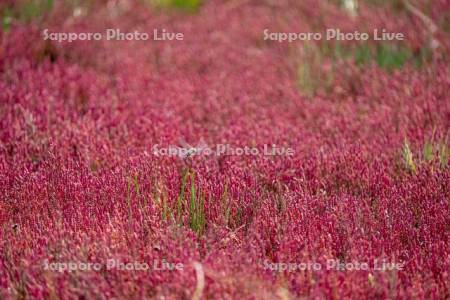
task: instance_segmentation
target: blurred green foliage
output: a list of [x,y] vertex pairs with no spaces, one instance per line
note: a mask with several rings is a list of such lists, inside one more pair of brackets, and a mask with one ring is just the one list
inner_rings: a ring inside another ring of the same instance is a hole
[[29,22],[33,20],[38,19],[42,17],[53,8],[54,4],[54,0],[27,0],[25,1],[18,1],[11,6],[0,6],[0,16],[3,30],[8,31],[13,21],[16,20],[23,22]]
[[412,53],[410,49],[406,47],[392,45],[390,44],[383,43],[376,46],[374,50],[370,50],[368,46],[359,46],[356,51],[355,58],[356,62],[360,65],[368,64],[371,61],[375,61],[378,65],[380,67],[389,71],[402,68],[406,62],[412,58]]
[[[301,49],[297,71],[297,83],[301,91],[306,95],[312,96],[320,89],[327,91],[332,90],[334,83],[336,68],[342,67],[341,61],[354,61],[361,69],[373,64],[377,65],[388,72],[403,68],[407,64],[419,68],[426,64],[431,59],[432,55],[431,50],[425,47],[415,54],[411,48],[406,45],[389,43],[366,43],[362,42],[357,44],[331,43],[314,44],[312,43],[305,43]],[[328,69],[323,71],[320,67],[324,64],[328,64]]]
[[420,67],[430,59],[432,54],[428,48],[424,47],[418,53],[414,53],[410,48],[405,45],[394,44],[390,43],[380,43],[375,45],[366,43],[362,43],[362,44],[350,46],[345,46],[342,44],[326,45],[321,47],[321,55],[330,57],[334,60],[349,59],[354,59],[357,65],[362,67],[375,62],[379,67],[389,71],[402,68],[405,64],[410,63],[417,67]]
[[195,12],[199,8],[203,1],[199,0],[150,0],[150,2],[153,6],[161,8],[173,8],[191,12]]

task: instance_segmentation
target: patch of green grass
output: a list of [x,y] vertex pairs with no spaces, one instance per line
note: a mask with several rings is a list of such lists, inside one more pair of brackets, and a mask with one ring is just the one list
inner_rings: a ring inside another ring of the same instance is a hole
[[196,10],[200,6],[201,2],[200,0],[173,0],[171,1],[173,6],[178,8],[190,10]]
[[[184,225],[184,216],[187,216],[188,222],[189,227],[195,232],[199,235],[203,234],[206,227],[205,204],[205,196],[203,192],[198,188],[195,182],[195,173],[188,169],[184,169],[181,176],[180,193],[177,199],[176,204],[176,220],[179,225]],[[189,195],[186,194],[186,189],[188,182],[190,178]]]
[[[300,58],[297,70],[297,84],[300,90],[306,95],[311,96],[315,94],[318,90],[322,88],[326,91],[331,90],[336,72],[335,72],[338,62],[353,60],[359,66],[363,68],[371,64],[376,64],[381,68],[389,72],[394,70],[403,68],[406,64],[410,63],[418,68],[422,67],[431,57],[432,52],[425,48],[421,50],[418,54],[414,54],[411,49],[403,45],[396,45],[385,43],[372,44],[366,43],[350,46],[342,45],[341,43],[320,45],[305,43],[300,50]],[[322,70],[320,67],[327,62],[331,67],[327,70]]]
[[423,165],[425,164],[429,164],[433,171],[436,164],[442,169],[446,169],[448,165],[450,153],[450,150],[448,146],[447,139],[438,141],[434,140],[434,132],[432,138],[424,141],[422,152],[422,157],[417,157],[416,162],[414,159],[414,155],[407,140],[405,139],[402,150],[402,158],[403,166],[405,169],[413,174],[417,174],[417,164]]
[[363,2],[368,5],[374,7],[382,7],[390,9],[393,11],[398,13],[404,9],[404,5],[402,2],[402,0],[392,0],[388,1],[382,0],[364,0],[361,2]]
[[403,45],[397,45],[385,43],[380,43],[375,45],[371,45],[366,43],[361,44],[353,47],[343,47],[339,44],[335,45],[332,47],[328,47],[322,48],[326,51],[321,50],[323,54],[336,60],[343,59],[354,59],[357,65],[363,67],[371,63],[375,63],[380,67],[386,70],[391,71],[396,69],[400,69],[409,62],[413,63],[416,67],[420,67],[425,63],[431,59],[432,51],[426,48],[422,48],[420,52],[416,54],[413,53],[411,49]]
[[184,169],[183,172],[182,176],[181,181],[180,193],[177,200],[177,220],[180,225],[182,221],[183,212],[182,210],[183,208],[183,203],[185,200],[185,189],[187,180],[190,174],[188,169]]
[[354,58],[357,65],[364,65],[368,63],[372,60],[372,55],[373,57],[372,50],[367,46],[359,46],[361,47],[357,47],[354,52]]
[[11,23],[12,23],[13,19],[13,14],[10,8],[6,7],[1,13],[1,17],[2,29],[5,31],[9,31]]
[[439,159],[441,168],[443,169],[447,168],[450,154],[450,150],[446,142],[442,142],[439,146]]
[[432,142],[428,141],[426,141],[424,145],[423,152],[423,157],[426,162],[429,162],[433,160],[434,159],[434,155],[433,146]]
[[385,44],[381,44],[377,49],[375,57],[376,62],[380,67],[385,69],[389,71],[402,68],[407,61],[412,57],[412,53],[408,48],[404,47],[396,47],[391,45]]
[[447,143],[447,139],[438,141],[435,141],[435,132],[434,130],[431,139],[426,139],[423,148],[423,159],[425,163],[429,163],[434,161],[437,157],[440,167],[443,169],[447,168],[449,157],[449,148]]
[[414,161],[413,154],[410,148],[408,141],[405,139],[402,152],[403,154],[403,161],[406,168],[406,169],[414,174],[415,174],[417,169]]
[[16,20],[27,23],[33,20],[41,18],[53,8],[54,4],[54,0],[27,0],[25,1],[17,1],[14,5],[10,6],[0,7],[0,16],[3,30],[8,31],[10,28],[12,21]]
[[357,46],[353,51],[353,56],[356,63],[360,66],[364,66],[373,62],[374,62],[380,67],[386,70],[391,71],[396,69],[400,69],[409,61],[413,60],[414,58],[411,50],[406,47],[383,43],[378,45],[374,48],[366,44]]
[[195,173],[192,173],[191,180],[190,198],[189,213],[189,225],[191,229],[200,235],[204,232],[206,224],[205,209],[205,196],[201,190],[197,190],[195,183]]
[[172,8],[176,9],[190,12],[194,12],[198,10],[202,3],[202,0],[147,0],[152,5],[158,8]]
[[35,18],[39,17],[43,15],[47,12],[52,9],[53,5],[53,0],[35,0],[33,1],[26,1],[20,9],[19,14],[20,12],[20,17],[26,21],[29,21]]

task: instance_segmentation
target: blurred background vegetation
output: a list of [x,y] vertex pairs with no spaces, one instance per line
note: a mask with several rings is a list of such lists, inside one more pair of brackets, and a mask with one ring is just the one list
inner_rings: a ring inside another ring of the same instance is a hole
[[[341,61],[351,61],[361,68],[374,64],[388,72],[400,69],[409,64],[419,69],[432,59],[432,50],[429,46],[424,44],[420,51],[413,50],[405,43],[382,42],[378,43],[327,43],[299,42],[294,45],[297,49],[298,63],[297,82],[301,90],[308,95],[314,95],[318,89],[330,90],[339,76],[335,71],[342,66]],[[0,3],[0,18],[3,32],[8,32],[14,24],[20,24],[32,22],[41,22],[50,16],[56,5],[63,5],[75,14],[77,10],[89,11],[94,4],[93,0],[66,0],[58,2],[54,0],[7,0]],[[322,0],[325,2],[336,6],[339,10],[348,12],[349,18],[355,18],[363,5],[367,7],[387,9],[395,14],[408,14],[407,6],[409,2],[405,0],[394,0],[390,1],[374,0]],[[161,11],[169,11],[173,10],[189,14],[198,12],[206,0],[136,0],[150,9]],[[424,13],[417,9],[415,15],[419,14],[419,18],[427,18],[426,14],[431,10],[431,1],[426,1],[421,7]],[[119,3],[119,0],[101,1],[95,1],[95,5]],[[328,65],[325,69],[319,66]]]

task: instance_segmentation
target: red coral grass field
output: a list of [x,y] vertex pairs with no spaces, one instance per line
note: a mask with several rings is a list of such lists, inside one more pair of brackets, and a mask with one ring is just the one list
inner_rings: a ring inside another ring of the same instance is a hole
[[349,1],[237,0],[102,0],[98,1],[2,0],[0,10],[0,299],[446,299],[450,298],[449,271],[450,188],[449,155],[450,87],[449,60],[450,4],[447,0]]

